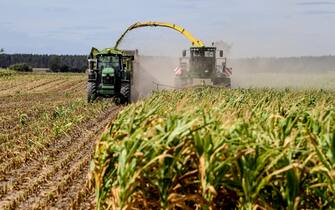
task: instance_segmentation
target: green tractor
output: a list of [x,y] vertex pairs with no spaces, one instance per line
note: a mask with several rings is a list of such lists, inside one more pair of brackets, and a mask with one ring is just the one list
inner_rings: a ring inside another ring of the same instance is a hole
[[88,73],[87,96],[87,101],[92,102],[99,97],[107,97],[114,98],[116,103],[121,104],[129,103],[131,98],[131,90],[132,80],[133,64],[134,58],[136,51],[123,51],[112,48],[107,48],[100,51],[93,47],[91,51],[88,58]]

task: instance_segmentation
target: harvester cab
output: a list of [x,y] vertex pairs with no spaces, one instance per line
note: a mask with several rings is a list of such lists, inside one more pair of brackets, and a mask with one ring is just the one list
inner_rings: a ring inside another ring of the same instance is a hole
[[88,58],[89,67],[88,72],[87,101],[90,102],[94,101],[98,97],[113,97],[117,103],[123,104],[124,103],[128,103],[130,100],[131,81],[132,81],[133,62],[135,53],[131,51],[122,51],[111,48],[107,48],[100,51],[94,48],[92,48],[91,52]]
[[216,48],[210,47],[191,47],[190,50],[190,63],[189,61],[190,69],[191,73],[193,77],[203,78],[207,78],[211,76],[213,74],[215,67],[215,62]]
[[227,87],[231,86],[230,76],[228,72],[230,69],[226,67],[226,59],[223,55],[223,50],[219,50],[215,47],[207,47],[203,46],[201,47],[191,47],[188,54],[186,50],[183,51],[183,55],[180,59],[180,71],[177,75],[176,73],[175,84],[176,87],[182,87],[202,84],[223,86]]

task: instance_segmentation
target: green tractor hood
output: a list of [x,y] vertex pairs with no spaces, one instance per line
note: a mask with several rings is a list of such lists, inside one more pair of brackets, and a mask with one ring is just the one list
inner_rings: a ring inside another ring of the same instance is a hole
[[102,75],[103,77],[109,75],[110,76],[114,76],[114,74],[115,70],[111,67],[106,67],[108,68],[104,68],[102,71]]

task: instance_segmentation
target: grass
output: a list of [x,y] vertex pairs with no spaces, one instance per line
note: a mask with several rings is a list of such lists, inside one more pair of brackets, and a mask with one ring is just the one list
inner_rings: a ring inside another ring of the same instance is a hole
[[0,67],[0,78],[9,77],[10,77],[14,75],[18,73],[12,70],[6,69],[1,69]]
[[241,89],[229,90],[217,88],[194,88],[180,91],[164,91],[155,93],[152,97],[129,106],[122,111],[97,143],[92,169],[92,175],[95,184],[97,204],[97,209],[270,209],[324,209],[335,208],[335,104],[333,91],[316,90],[312,91],[259,89]]

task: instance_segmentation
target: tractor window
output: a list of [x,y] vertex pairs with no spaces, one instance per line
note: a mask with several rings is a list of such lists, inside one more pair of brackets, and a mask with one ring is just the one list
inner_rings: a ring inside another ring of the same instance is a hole
[[197,50],[193,50],[195,51],[192,51],[192,56],[195,57],[201,57],[201,52]]
[[119,58],[114,56],[103,56],[105,57],[100,57],[99,62],[100,60],[99,65],[99,67],[100,69],[109,68],[111,67],[115,69],[120,69],[120,67]]
[[205,51],[205,57],[214,57],[214,52],[212,51]]

